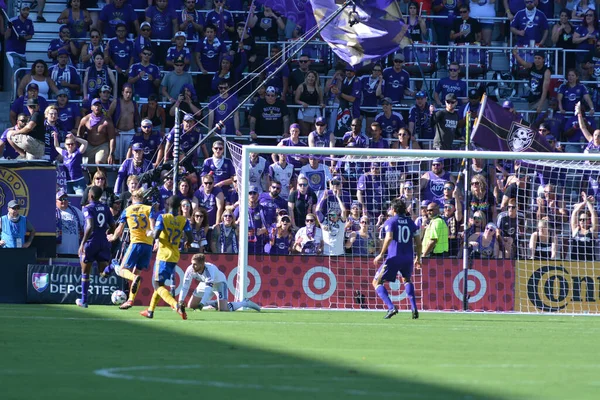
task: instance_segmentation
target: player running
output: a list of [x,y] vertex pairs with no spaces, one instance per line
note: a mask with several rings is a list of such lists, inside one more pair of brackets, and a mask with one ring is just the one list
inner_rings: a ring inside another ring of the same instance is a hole
[[384,302],[388,308],[385,319],[389,319],[398,313],[398,309],[393,304],[384,285],[384,282],[395,282],[399,271],[402,276],[406,293],[410,301],[413,319],[417,319],[419,315],[416,304],[414,286],[410,280],[413,272],[413,240],[416,246],[416,255],[414,259],[414,265],[418,270],[421,266],[421,250],[422,245],[419,230],[407,213],[406,203],[399,199],[395,199],[391,205],[393,216],[385,222],[383,229],[386,234],[380,254],[372,261],[377,266],[387,252],[387,257],[376,273],[372,283],[378,295]]
[[79,307],[88,308],[88,301],[89,281],[91,268],[94,261],[98,263],[98,270],[101,271],[107,266],[111,259],[111,247],[107,237],[107,232],[113,232],[115,228],[114,220],[109,207],[101,202],[102,189],[97,186],[92,186],[88,195],[89,204],[83,208],[83,213],[85,221],[85,225],[84,234],[78,252],[82,269],[81,284],[82,296],[75,301]]
[[[126,208],[122,213],[118,221],[118,225],[114,234],[108,236],[108,240],[112,242],[121,237],[126,223],[129,229],[130,244],[121,262],[120,267],[115,268],[118,275],[132,282],[128,300],[118,307],[121,309],[128,309],[132,307],[139,287],[142,279],[140,275],[141,271],[148,268],[152,254],[153,236],[152,238],[153,220],[156,220],[156,216],[151,206],[143,204],[144,189],[137,189],[131,195],[132,205]],[[110,273],[111,268],[110,264],[103,273]]]
[[[235,311],[242,307],[248,307],[260,312],[261,308],[255,303],[250,300],[246,299],[240,302],[227,302],[228,292],[227,280],[223,272],[220,271],[216,265],[205,261],[205,254],[195,254],[192,258],[192,263],[186,270],[181,291],[179,295],[179,303],[182,304],[186,298],[193,280],[200,281],[189,300],[187,307],[189,308],[202,310],[205,306],[211,306],[220,311]],[[218,300],[211,300],[213,293],[217,295]]]
[[166,203],[167,213],[158,216],[153,234],[153,238],[158,239],[158,250],[154,267],[154,279],[158,287],[154,292],[148,309],[139,313],[146,318],[153,318],[153,314],[160,297],[177,312],[185,321],[187,317],[184,304],[178,304],[164,285],[166,279],[170,279],[175,269],[180,258],[179,245],[184,234],[186,238],[185,246],[189,247],[193,239],[191,227],[185,216],[177,215],[180,209],[181,199],[177,196],[172,196],[168,198]]

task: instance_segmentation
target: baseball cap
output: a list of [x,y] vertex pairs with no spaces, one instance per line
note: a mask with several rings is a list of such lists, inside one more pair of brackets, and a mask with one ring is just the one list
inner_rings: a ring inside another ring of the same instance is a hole
[[26,9],[30,9],[30,4],[27,2],[23,2],[20,9],[22,10]]
[[257,187],[254,185],[250,185],[249,188],[248,194],[253,193],[258,193]]
[[413,186],[412,182],[408,181],[405,181],[403,185],[403,188],[413,188]]
[[290,129],[300,129],[300,125],[298,123],[294,123],[290,125]]
[[26,105],[29,106],[35,106],[39,105],[38,100],[38,99],[33,98],[29,98]]
[[58,56],[65,55],[69,55],[69,52],[68,51],[64,49],[60,49],[58,52]]
[[267,86],[266,93],[272,94],[276,94],[277,93],[277,89],[273,86],[269,86],[268,88]]
[[174,65],[181,65],[185,64],[184,57],[182,56],[177,57],[174,61]]
[[153,125],[152,121],[151,120],[146,118],[141,121],[141,126],[148,125]]
[[415,96],[417,98],[423,98],[427,97],[426,93],[423,91],[418,91]]
[[134,151],[138,151],[143,150],[143,146],[142,143],[141,143],[137,142],[139,143],[134,143],[132,146],[132,150]]
[[444,205],[450,205],[455,206],[455,200],[453,199],[449,199],[444,201]]
[[140,30],[141,29],[145,27],[151,28],[151,24],[148,22],[147,21],[143,22],[140,26]]
[[8,208],[15,208],[19,209],[20,207],[20,206],[16,200],[12,200],[7,204]]
[[119,27],[123,27],[127,28],[126,24],[122,22],[120,22],[116,24],[115,27],[115,32]]
[[457,98],[455,94],[453,93],[448,93],[445,97],[445,101],[450,102],[458,101],[457,100]]
[[67,89],[60,89],[58,92],[57,96],[59,96],[63,95],[67,96],[68,99],[69,95],[69,90]]
[[315,124],[318,125],[326,125],[326,121],[324,117],[317,117],[315,121]]
[[194,120],[194,116],[191,114],[185,114],[184,118],[182,119],[185,121],[189,121]]
[[92,100],[91,104],[92,106],[99,103],[101,104],[101,103],[100,99],[96,98]]
[[395,54],[393,59],[396,60],[404,61],[405,59],[404,55],[399,53]]
[[393,104],[393,100],[389,97],[385,97],[382,101],[382,105],[383,104],[387,103],[391,105]]
[[344,69],[346,70],[344,71],[350,71],[355,72],[355,70],[354,66],[353,66],[349,64],[347,64]]
[[470,89],[468,93],[468,98],[471,99],[478,99],[480,98],[479,93],[477,89]]
[[68,195],[67,194],[63,189],[60,189],[56,194],[56,198],[57,200],[63,197],[64,196]]
[[440,157],[436,158],[432,161],[435,163],[443,163],[445,161],[444,158]]
[[332,178],[331,183],[335,185],[341,183],[341,177],[336,175]]
[[513,101],[507,100],[505,102],[504,100],[502,107],[506,109],[510,109],[515,107],[514,106],[512,102]]
[[534,51],[534,56],[538,56],[544,58],[545,60],[546,55],[544,51],[536,51],[535,53]]
[[34,83],[29,83],[27,87],[27,90],[34,89],[39,91],[39,87],[38,84]]
[[111,89],[108,85],[103,85],[100,90],[100,92],[109,91],[110,93]]
[[431,205],[431,201],[429,200],[423,200],[420,204],[421,207],[427,207],[430,203]]
[[178,31],[174,36],[174,38],[183,37],[183,38],[187,38],[185,33],[182,31]]
[[491,222],[486,225],[486,228],[490,228],[495,230],[498,229],[497,225],[495,223]]

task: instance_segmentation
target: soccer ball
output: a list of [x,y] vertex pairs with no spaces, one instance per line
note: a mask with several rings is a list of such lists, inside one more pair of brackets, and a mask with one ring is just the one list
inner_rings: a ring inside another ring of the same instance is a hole
[[120,305],[124,303],[127,299],[127,297],[125,293],[121,290],[117,290],[112,293],[111,298],[112,303],[116,305]]

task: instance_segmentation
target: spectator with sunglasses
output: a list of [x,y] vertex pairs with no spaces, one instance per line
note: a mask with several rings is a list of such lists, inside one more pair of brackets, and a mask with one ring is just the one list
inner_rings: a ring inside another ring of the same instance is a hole
[[314,214],[310,213],[306,215],[305,222],[305,226],[299,229],[295,236],[294,249],[297,253],[304,255],[318,255],[323,253],[323,234],[318,220]]
[[448,242],[449,246],[448,255],[451,257],[455,257],[459,255],[460,247],[460,238],[459,234],[462,229],[461,220],[462,222],[462,204],[460,199],[451,199],[445,201],[443,214],[440,216],[446,223],[448,227]]
[[305,175],[301,175],[298,177],[296,189],[292,190],[288,198],[288,215],[290,216],[294,230],[305,226],[305,219],[308,214],[315,212],[317,201],[317,196],[313,190],[309,186],[309,180]]
[[208,243],[207,238],[209,234],[209,224],[207,211],[202,207],[198,207],[193,211],[193,216],[190,222],[190,225],[192,229],[193,243],[192,241],[191,247],[197,249],[202,253],[205,253],[208,249]]
[[160,69],[157,65],[151,63],[151,59],[153,54],[151,46],[146,46],[140,53],[140,62],[133,64],[129,70],[128,79],[129,84],[133,85],[135,95],[142,99],[147,99],[151,94],[156,94],[161,82]]
[[56,194],[56,253],[62,256],[78,256],[79,241],[83,238],[84,226],[84,219],[82,211],[77,208],[70,205],[67,193],[61,189]]
[[280,195],[282,188],[281,182],[275,180],[271,180],[269,188],[269,191],[261,193],[258,199],[259,203],[263,209],[264,217],[267,226],[273,225],[277,220],[277,211],[282,209],[287,210],[287,201],[283,198]]
[[436,112],[433,105],[430,106],[430,113],[431,123],[435,133],[433,144],[434,149],[439,150],[451,150],[452,148],[453,141],[461,138],[460,131],[464,125],[464,119],[461,119],[456,110],[456,108],[458,101],[456,96],[454,93],[450,93],[445,96],[445,109]]
[[225,200],[223,191],[219,188],[214,186],[214,175],[209,174],[202,177],[202,185],[198,188],[194,194],[198,205],[206,210],[209,225],[212,226],[220,222],[225,206]]
[[498,237],[498,228],[492,221],[486,225],[484,232],[475,233],[468,238],[468,243],[471,250],[471,256],[475,258],[488,259],[494,259],[501,258],[501,254]]
[[423,239],[423,257],[440,258],[447,256],[449,248],[448,235],[448,227],[439,214],[439,205],[432,201],[427,207],[426,211],[429,218],[429,223],[426,228]]
[[153,164],[155,168],[159,166],[162,161],[164,153],[164,147],[162,141],[162,135],[158,132],[154,131],[152,121],[149,119],[143,119],[141,123],[141,132],[134,135],[131,139],[127,153],[126,158],[131,158],[133,154],[132,147],[139,143],[142,146],[144,159]]
[[510,258],[516,258],[518,254],[518,236],[525,231],[523,224],[525,220],[525,216],[524,213],[517,210],[517,203],[515,198],[513,198],[508,200],[507,207],[507,211],[501,212],[498,216],[497,225],[499,229],[503,248]]
[[[88,204],[89,204],[89,192],[91,187],[96,186],[100,187],[102,189],[102,193],[100,197],[100,203],[108,204],[109,199],[113,197],[118,199],[118,196],[115,195],[112,188],[108,185],[106,173],[102,170],[98,169],[94,174],[90,183],[85,189],[81,201],[81,206],[82,208]],[[121,215],[118,213],[114,215]]]
[[201,173],[202,177],[212,172],[215,180],[215,187],[219,187],[223,190],[225,195],[226,195],[230,187],[233,178],[236,174],[234,166],[232,161],[224,156],[224,142],[221,140],[216,140],[213,144],[212,148],[213,152],[213,156],[209,158],[208,155],[204,162]]
[[239,248],[239,228],[235,221],[233,213],[231,209],[228,206],[223,214],[223,221],[218,224],[213,228],[212,232],[210,245],[212,253],[227,254],[238,254]]
[[406,95],[414,96],[415,92],[410,89],[410,76],[408,72],[403,69],[405,59],[403,54],[399,53],[394,55],[393,61],[394,63],[392,67],[389,67],[383,70],[382,79],[384,83],[383,90],[383,96],[392,100],[393,104],[401,103]]
[[67,184],[67,193],[70,194],[83,195],[86,186],[82,167],[83,155],[87,148],[87,141],[70,133],[66,136],[65,145],[65,149],[61,149],[59,141],[59,135],[56,131],[53,136],[53,142],[55,149],[62,157],[62,169],[64,170]]
[[[543,12],[537,9],[535,5],[536,1],[534,0],[525,0],[525,8],[518,11],[514,16],[510,25],[510,31],[516,39],[516,45],[521,47],[529,45],[530,41],[532,40],[537,44],[541,44],[545,43],[548,33],[549,28],[547,19]],[[575,35],[574,37],[574,44],[575,42]],[[597,25],[597,20],[595,24]]]
[[350,233],[345,244],[348,253],[353,256],[374,256],[376,251],[376,240],[373,233],[369,231],[369,220],[367,216],[362,216],[359,221],[359,229]]
[[217,86],[219,93],[210,98],[208,106],[209,113],[208,116],[208,126],[210,130],[215,127],[217,122],[222,123],[223,127],[216,130],[217,134],[226,135],[230,135],[235,133],[236,136],[242,136],[240,129],[240,120],[239,111],[235,111],[234,115],[230,117],[231,110],[235,109],[239,102],[237,95],[229,92],[230,84],[228,80],[222,80]]
[[5,159],[16,159],[19,157],[19,153],[12,147],[8,141],[7,135],[9,131],[21,129],[26,126],[29,121],[29,117],[22,113],[17,115],[17,122],[14,127],[10,127],[3,132],[0,138],[0,156]]
[[258,100],[254,105],[250,113],[250,137],[252,141],[262,145],[276,145],[279,137],[289,131],[290,122],[289,111],[287,106],[283,100],[278,98],[277,89],[270,85],[266,90],[265,99]]
[[294,235],[292,229],[291,218],[287,215],[282,215],[277,217],[277,222],[276,227],[272,228],[269,236],[270,240],[268,253],[272,255],[287,255],[291,254],[294,242]]
[[434,91],[434,98],[435,104],[439,107],[443,107],[442,99],[446,99],[449,93],[454,95],[454,100],[458,101],[458,97],[462,100],[467,99],[467,84],[461,79],[459,77],[460,65],[456,62],[451,62],[448,69],[449,72],[449,76],[439,80]]

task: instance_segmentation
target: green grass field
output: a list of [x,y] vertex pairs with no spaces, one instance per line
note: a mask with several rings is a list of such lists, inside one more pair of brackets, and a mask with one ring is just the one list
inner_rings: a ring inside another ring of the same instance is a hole
[[153,321],[138,315],[140,308],[122,311],[115,307],[93,306],[86,310],[70,306],[0,305],[0,376],[2,399],[158,399],[234,399],[361,399],[386,398],[409,399],[598,399],[600,391],[600,319],[592,317],[421,313],[421,319],[413,321],[407,313],[402,313],[390,320],[383,320],[383,312],[349,312],[265,310],[261,313],[252,312],[218,313],[214,311],[190,312],[188,321],[183,321],[173,312],[165,308],[158,310]]

